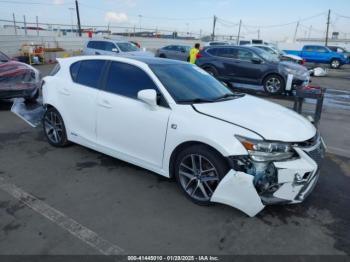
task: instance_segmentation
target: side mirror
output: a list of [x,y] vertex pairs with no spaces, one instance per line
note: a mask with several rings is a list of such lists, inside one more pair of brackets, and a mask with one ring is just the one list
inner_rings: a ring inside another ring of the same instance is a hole
[[119,53],[119,50],[117,48],[113,48],[112,51],[112,52]]
[[158,105],[157,104],[157,92],[153,89],[147,89],[139,91],[137,95],[138,99],[144,102],[150,106],[151,108],[151,109],[155,110],[156,109]]
[[252,63],[257,64],[261,64],[263,61],[261,59],[257,58],[253,58],[251,59]]

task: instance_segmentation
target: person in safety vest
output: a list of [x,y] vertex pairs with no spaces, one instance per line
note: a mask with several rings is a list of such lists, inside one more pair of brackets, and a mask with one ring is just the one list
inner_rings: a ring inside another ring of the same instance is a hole
[[195,64],[197,57],[198,52],[199,54],[200,44],[198,43],[197,42],[193,48],[191,48],[190,53],[190,62],[191,64]]

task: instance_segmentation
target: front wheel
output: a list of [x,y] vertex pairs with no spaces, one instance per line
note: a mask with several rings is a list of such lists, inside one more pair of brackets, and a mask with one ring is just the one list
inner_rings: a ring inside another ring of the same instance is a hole
[[216,188],[221,180],[226,174],[229,168],[224,158],[213,150],[203,145],[195,145],[183,150],[177,157],[175,165],[175,175],[177,183],[186,196],[195,203],[201,205],[207,205],[211,204],[210,200]]
[[54,108],[48,108],[45,113],[42,122],[45,135],[47,139],[50,144],[56,147],[64,147],[70,144],[70,143],[67,138],[65,126],[62,118],[58,111]]
[[340,60],[336,59],[333,59],[330,64],[331,68],[334,69],[339,69],[341,65],[341,64]]
[[284,79],[280,76],[278,75],[271,75],[267,77],[266,77],[263,83],[264,89],[267,93],[272,94],[280,94],[284,91],[285,87]]

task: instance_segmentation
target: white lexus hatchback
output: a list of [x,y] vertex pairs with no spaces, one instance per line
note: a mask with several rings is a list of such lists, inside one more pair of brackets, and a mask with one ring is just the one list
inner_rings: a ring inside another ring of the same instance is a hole
[[44,78],[43,91],[43,99],[46,110],[43,120],[43,127],[49,143],[60,148],[73,142],[139,166],[169,178],[175,177],[178,184],[187,197],[196,203],[206,205],[215,202],[223,203],[239,209],[253,217],[268,204],[301,203],[315,186],[319,176],[319,168],[324,152],[324,145],[318,132],[308,120],[292,111],[278,105],[247,95],[234,93],[214,78],[198,67],[184,62],[154,58],[128,58],[100,56],[86,56],[61,59],[52,74]]

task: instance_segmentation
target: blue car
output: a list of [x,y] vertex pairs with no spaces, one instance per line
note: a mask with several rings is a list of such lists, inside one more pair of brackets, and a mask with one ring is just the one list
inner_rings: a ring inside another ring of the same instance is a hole
[[305,45],[301,51],[289,50],[284,50],[287,54],[296,55],[302,57],[307,62],[329,64],[331,68],[336,69],[340,68],[343,65],[348,63],[347,57],[343,54],[339,53],[333,51],[327,47],[319,45]]

